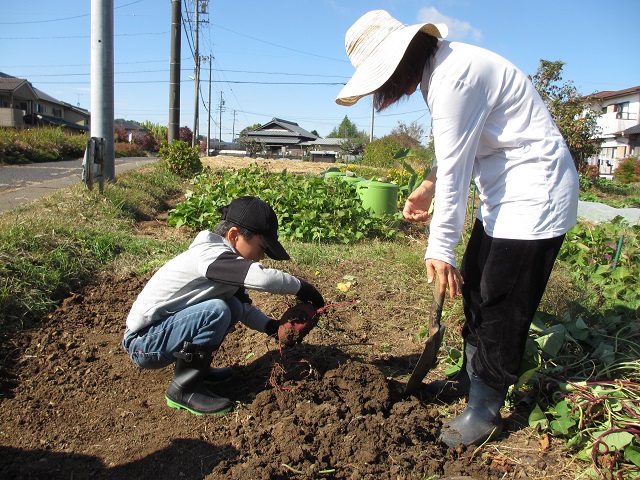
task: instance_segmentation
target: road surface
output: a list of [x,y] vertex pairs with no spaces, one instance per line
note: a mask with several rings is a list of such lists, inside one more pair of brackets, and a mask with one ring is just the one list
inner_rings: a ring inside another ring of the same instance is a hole
[[[62,188],[81,182],[82,170],[82,159],[55,162],[36,163],[21,165],[0,165],[0,211],[7,211],[53,193]],[[156,161],[156,157],[127,157],[115,159],[116,180],[118,174]]]

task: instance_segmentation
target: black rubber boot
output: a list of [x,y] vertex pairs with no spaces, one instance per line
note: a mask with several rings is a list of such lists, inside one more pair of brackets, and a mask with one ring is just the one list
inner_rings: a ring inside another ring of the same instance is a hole
[[446,401],[453,400],[468,395],[470,387],[470,376],[472,371],[471,366],[471,360],[476,353],[477,347],[465,342],[463,363],[459,371],[453,377],[443,380],[433,381],[426,385],[426,390],[437,398]]
[[224,382],[232,378],[234,374],[233,368],[229,367],[225,367],[219,368],[209,367],[205,372],[203,378],[203,383],[208,383],[208,384]]
[[182,350],[173,355],[177,358],[173,378],[166,392],[167,405],[173,408],[185,409],[196,415],[224,414],[231,410],[233,405],[229,399],[217,396],[204,387],[202,383],[204,373],[209,368],[212,358],[212,353],[216,348],[211,346],[195,345],[188,342],[184,342]]
[[497,390],[488,385],[472,372],[470,379],[470,387],[468,404],[464,411],[447,425],[443,427],[439,440],[450,447],[460,444],[469,445],[479,445],[492,438],[496,438],[502,431],[502,419],[499,411],[505,401],[506,391]]

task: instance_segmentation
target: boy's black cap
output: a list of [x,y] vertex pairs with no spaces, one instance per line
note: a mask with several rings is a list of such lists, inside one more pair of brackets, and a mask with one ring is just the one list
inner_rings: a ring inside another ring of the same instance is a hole
[[222,219],[233,223],[261,236],[267,245],[266,254],[271,258],[277,260],[288,260],[290,257],[278,240],[278,222],[277,217],[270,205],[257,197],[249,196],[235,198],[228,206],[221,208]]

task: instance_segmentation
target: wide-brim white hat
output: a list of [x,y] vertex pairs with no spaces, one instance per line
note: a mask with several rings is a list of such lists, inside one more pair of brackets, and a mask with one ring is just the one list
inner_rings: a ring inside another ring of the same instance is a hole
[[361,17],[350,27],[345,36],[345,46],[348,57],[356,70],[352,77],[342,89],[336,99],[336,103],[346,106],[353,105],[362,97],[374,92],[386,82],[394,72],[405,53],[406,49],[417,33],[421,31],[438,38],[445,38],[448,33],[448,27],[444,24],[421,23],[409,26],[401,23],[384,10],[369,11]]

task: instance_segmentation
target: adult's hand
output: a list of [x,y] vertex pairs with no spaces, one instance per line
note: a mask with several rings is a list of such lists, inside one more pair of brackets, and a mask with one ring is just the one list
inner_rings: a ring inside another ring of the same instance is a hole
[[425,222],[428,218],[428,214],[433,198],[435,191],[436,171],[435,167],[423,182],[410,194],[405,203],[403,211],[403,215],[406,220],[414,222]]
[[448,286],[450,298],[454,298],[459,293],[461,293],[462,284],[464,283],[462,276],[456,268],[446,262],[439,260],[428,258],[425,262],[427,273],[427,280],[430,284],[434,282],[435,275],[438,275],[440,282],[440,292],[443,296]]

